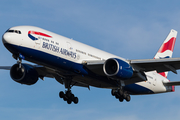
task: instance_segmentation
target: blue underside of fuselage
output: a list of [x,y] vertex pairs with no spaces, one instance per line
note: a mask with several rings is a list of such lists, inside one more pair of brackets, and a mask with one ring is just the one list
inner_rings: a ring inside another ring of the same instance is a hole
[[132,94],[136,95],[137,94],[151,94],[155,93],[151,90],[145,87],[141,86],[137,84],[128,84],[130,85],[126,85],[124,88],[124,89]]
[[[44,52],[37,50],[20,46],[13,45],[5,43],[5,47],[12,53],[15,54],[19,54],[19,53],[23,55],[27,61],[35,62],[35,63],[47,66],[52,67],[58,70],[59,69],[64,70],[68,72],[73,72],[74,74],[87,76],[91,78],[95,78],[103,82],[109,83],[111,86],[118,87],[118,85],[114,82],[113,82],[105,77],[102,76],[102,77],[98,75],[98,77],[95,77],[96,75],[90,71],[85,68],[82,64],[75,63],[71,61],[64,59],[61,58]],[[127,85],[123,88],[127,91],[132,94],[152,94],[153,92],[151,90],[139,85],[135,84],[129,84],[131,85]]]

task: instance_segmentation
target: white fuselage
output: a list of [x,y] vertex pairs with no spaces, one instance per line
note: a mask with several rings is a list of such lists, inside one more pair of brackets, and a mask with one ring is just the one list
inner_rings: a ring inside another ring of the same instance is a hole
[[[35,51],[39,51],[36,53],[39,54],[39,52],[48,54],[52,56],[53,56],[52,63],[56,61],[57,60],[63,59],[61,65],[64,64],[65,68],[66,66],[70,68],[75,64],[81,64],[85,61],[97,61],[99,60],[104,61],[110,58],[117,58],[127,62],[125,59],[109,53],[103,51],[95,48],[76,41],[62,36],[48,31],[37,27],[29,26],[20,26],[16,27],[13,27],[8,30],[16,30],[21,31],[21,34],[16,33],[12,32],[6,32],[3,36],[3,43],[6,44],[10,44],[14,46],[21,47],[23,48],[21,53],[25,54],[26,50],[29,52],[29,49]],[[172,87],[168,87],[163,85],[163,81],[169,81],[168,79],[162,76],[153,70],[152,72],[146,72],[147,77],[147,81],[141,82],[131,85],[127,85],[127,90],[130,90],[131,92],[136,91],[133,93],[138,94],[148,94],[147,90],[146,92],[142,91],[146,89],[151,92],[149,94],[157,93],[168,92],[172,91]],[[33,61],[34,57],[29,54],[31,53],[28,53],[25,57],[27,57],[32,61],[39,64],[44,65],[51,64],[50,60],[47,60],[52,58],[45,58],[47,57],[37,59]],[[37,38],[36,40],[32,40],[31,36]],[[32,32],[36,31],[41,32],[39,33],[34,33]],[[42,59],[46,60],[45,61],[41,64]],[[43,57],[45,55],[39,55],[39,57]],[[108,86],[104,88],[112,88]],[[44,33],[47,35],[40,34],[40,33]],[[70,63],[66,62],[70,60]],[[38,57],[38,55],[35,56]],[[32,53],[35,54],[34,52]],[[49,65],[52,66],[54,65]],[[141,87],[140,89],[138,88]]]

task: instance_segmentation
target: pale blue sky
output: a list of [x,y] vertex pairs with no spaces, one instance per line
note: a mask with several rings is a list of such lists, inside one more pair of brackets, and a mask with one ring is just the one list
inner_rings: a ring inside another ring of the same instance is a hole
[[[117,55],[129,59],[144,59],[153,58],[155,54],[171,29],[174,29],[180,32],[180,2],[177,0],[165,0],[161,1],[155,0],[148,1],[140,0],[133,1],[111,0],[28,0],[2,0],[0,3],[0,33],[1,35],[10,27],[22,25],[31,25],[43,28],[48,30],[76,40],[95,47]],[[10,120],[14,119],[21,120],[53,120],[60,119],[66,120],[70,119],[83,120],[137,120],[155,120],[164,119],[162,120],[176,119],[180,118],[180,87],[176,87],[176,92],[163,94],[139,96],[132,96],[132,99],[130,103],[125,102],[121,103],[110,95],[110,90],[91,87],[90,92],[87,88],[74,87],[72,88],[74,94],[79,97],[79,102],[77,105],[73,104],[69,105],[58,97],[59,91],[64,90],[64,86],[60,84],[54,79],[45,78],[45,81],[39,80],[35,85],[29,86],[19,84],[10,79],[9,71],[0,70],[0,119],[5,120]],[[0,65],[12,65],[16,62],[5,48],[1,41],[0,48]],[[173,57],[180,57],[180,38],[178,34]],[[168,78],[173,81],[180,80],[180,74],[176,75],[170,72]]]

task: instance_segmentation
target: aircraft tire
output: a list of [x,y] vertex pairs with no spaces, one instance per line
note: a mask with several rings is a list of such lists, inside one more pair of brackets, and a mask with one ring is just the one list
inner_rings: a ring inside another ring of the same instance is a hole
[[113,89],[111,91],[112,96],[115,96],[116,95],[116,91],[117,90]]
[[125,99],[126,99],[126,100],[128,103],[131,99],[130,95],[128,94]]
[[127,94],[126,92],[123,92],[123,96],[126,100]]
[[59,93],[59,97],[62,98],[63,98],[65,94],[63,93],[65,92],[61,91]]
[[115,96],[116,99],[120,99],[118,98],[120,97],[118,93],[116,93]]
[[66,96],[66,94],[63,98],[64,101],[67,101],[68,100]]
[[73,101],[75,97],[74,94],[71,94],[70,99]]
[[122,102],[123,102],[124,98],[123,97],[119,97],[119,101]]
[[74,97],[73,103],[74,102],[76,104],[79,102],[78,97]]
[[72,102],[72,100],[68,99],[67,102],[69,104],[73,103]]
[[70,98],[72,94],[69,90],[68,92],[67,90],[66,95],[69,99]]

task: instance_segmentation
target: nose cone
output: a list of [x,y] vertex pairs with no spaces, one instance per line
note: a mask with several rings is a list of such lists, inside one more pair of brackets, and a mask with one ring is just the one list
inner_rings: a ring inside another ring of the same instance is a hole
[[13,41],[14,37],[14,36],[11,35],[11,33],[4,33],[4,35],[2,37],[2,41],[4,45],[11,53],[16,54],[17,54],[17,49],[13,44],[14,39]]
[[13,37],[9,35],[11,34],[5,33],[2,37],[3,44],[10,43],[11,43],[12,38]]

